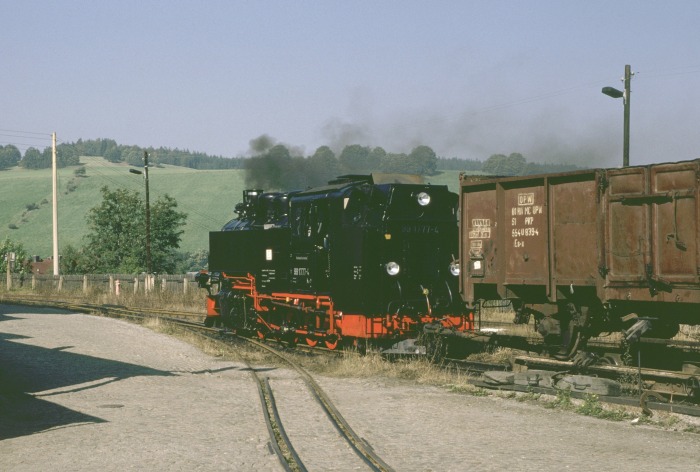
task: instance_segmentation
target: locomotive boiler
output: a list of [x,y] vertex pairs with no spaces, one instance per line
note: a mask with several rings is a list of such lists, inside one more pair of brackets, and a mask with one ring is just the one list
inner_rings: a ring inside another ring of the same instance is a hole
[[206,325],[222,325],[241,333],[256,333],[261,337],[273,337],[291,343],[304,342],[312,346],[320,343],[333,350],[340,344],[369,340],[389,343],[419,333],[423,323],[435,323],[459,331],[470,330],[470,321],[459,293],[458,231],[457,218],[458,196],[443,186],[425,185],[414,177],[382,174],[367,176],[344,176],[326,186],[288,193],[247,190],[241,203],[236,208],[238,216],[218,231],[210,233],[209,270],[198,275],[200,286],[208,289]]

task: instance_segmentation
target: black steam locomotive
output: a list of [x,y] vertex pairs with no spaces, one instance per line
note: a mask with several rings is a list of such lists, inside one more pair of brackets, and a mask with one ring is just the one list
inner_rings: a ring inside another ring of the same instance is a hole
[[425,185],[413,176],[374,174],[370,176],[344,176],[322,187],[286,193],[245,190],[242,203],[236,206],[237,218],[226,224],[222,230],[210,233],[209,271],[198,274],[199,285],[209,290],[206,325],[222,325],[242,333],[256,333],[261,337],[272,337],[291,343],[304,342],[314,347],[318,342],[333,350],[342,343],[357,344],[358,340],[392,341],[419,333],[422,324],[438,323],[455,330],[465,331],[471,329],[471,322],[459,294],[458,229],[457,221],[458,197],[444,186]]

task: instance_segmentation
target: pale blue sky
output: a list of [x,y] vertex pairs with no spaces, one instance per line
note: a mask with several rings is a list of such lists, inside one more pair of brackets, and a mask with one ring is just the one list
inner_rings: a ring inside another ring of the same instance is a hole
[[494,153],[522,152],[529,161],[552,161],[617,167],[621,163],[623,104],[600,93],[602,86],[621,88],[625,64],[632,64],[631,125],[631,163],[638,164],[700,157],[700,2],[692,0],[642,1],[349,1],[54,1],[0,0],[2,68],[0,72],[0,144],[48,146],[45,137],[27,133],[57,133],[60,141],[111,137],[121,144],[189,149],[227,156],[247,155],[250,140],[264,134],[309,154],[325,143],[337,150],[350,143],[384,147],[389,152],[407,152],[420,143],[431,146],[440,156],[483,159]]

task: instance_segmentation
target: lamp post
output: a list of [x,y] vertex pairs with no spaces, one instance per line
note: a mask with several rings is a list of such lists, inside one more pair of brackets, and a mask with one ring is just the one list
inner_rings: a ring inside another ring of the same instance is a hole
[[602,93],[613,98],[623,98],[624,108],[624,120],[623,143],[623,167],[629,166],[629,155],[630,121],[630,95],[631,93],[630,86],[632,75],[630,64],[625,66],[624,87],[624,92],[612,87],[602,87]]
[[147,274],[152,274],[151,244],[150,231],[150,212],[149,189],[148,166],[148,153],[144,150],[144,170],[143,172],[136,169],[129,169],[129,172],[140,175],[143,174],[145,183],[145,193],[146,215],[146,254]]

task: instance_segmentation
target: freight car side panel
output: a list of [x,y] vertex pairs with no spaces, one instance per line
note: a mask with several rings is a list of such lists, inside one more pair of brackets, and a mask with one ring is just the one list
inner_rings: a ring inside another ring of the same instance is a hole
[[497,258],[498,252],[496,235],[498,231],[497,222],[497,199],[496,184],[489,184],[463,187],[461,196],[460,245],[461,260],[466,269],[462,271],[462,284],[464,297],[468,300],[475,300],[475,285],[495,285],[499,280],[498,275]]
[[550,255],[553,269],[552,292],[556,286],[595,286],[598,275],[597,247],[598,189],[594,172],[567,178],[553,178],[549,180],[550,203],[549,208],[552,230]]
[[699,195],[700,161],[693,161],[611,170],[607,171],[606,214],[604,233],[606,242],[605,260],[606,286],[605,298],[657,301],[700,302],[700,276],[699,231],[698,220],[700,216]]
[[651,192],[656,195],[666,194],[669,198],[652,205],[652,219],[655,229],[654,246],[656,257],[654,261],[654,272],[662,279],[672,283],[685,284],[697,284],[700,273],[700,262],[698,258],[698,217],[700,210],[698,203],[698,180],[700,173],[697,162],[680,165],[662,165],[651,168]]
[[629,167],[608,172],[608,208],[605,229],[607,236],[607,281],[609,285],[631,284],[639,285],[645,282],[645,266],[650,253],[649,242],[650,236],[647,193],[646,188],[646,168],[640,167]]
[[466,269],[462,281],[462,293],[470,304],[480,298],[521,298],[527,303],[540,303],[557,300],[557,286],[595,286],[598,272],[597,230],[598,226],[598,185],[595,171],[582,171],[545,176],[518,177],[486,182],[462,182],[462,223],[461,256]]
[[546,196],[544,184],[542,178],[535,181],[518,181],[504,185],[504,212],[503,217],[505,232],[504,250],[506,263],[505,272],[505,285],[546,285],[548,280],[548,270],[549,262],[547,246],[548,242],[548,224],[546,210]]

